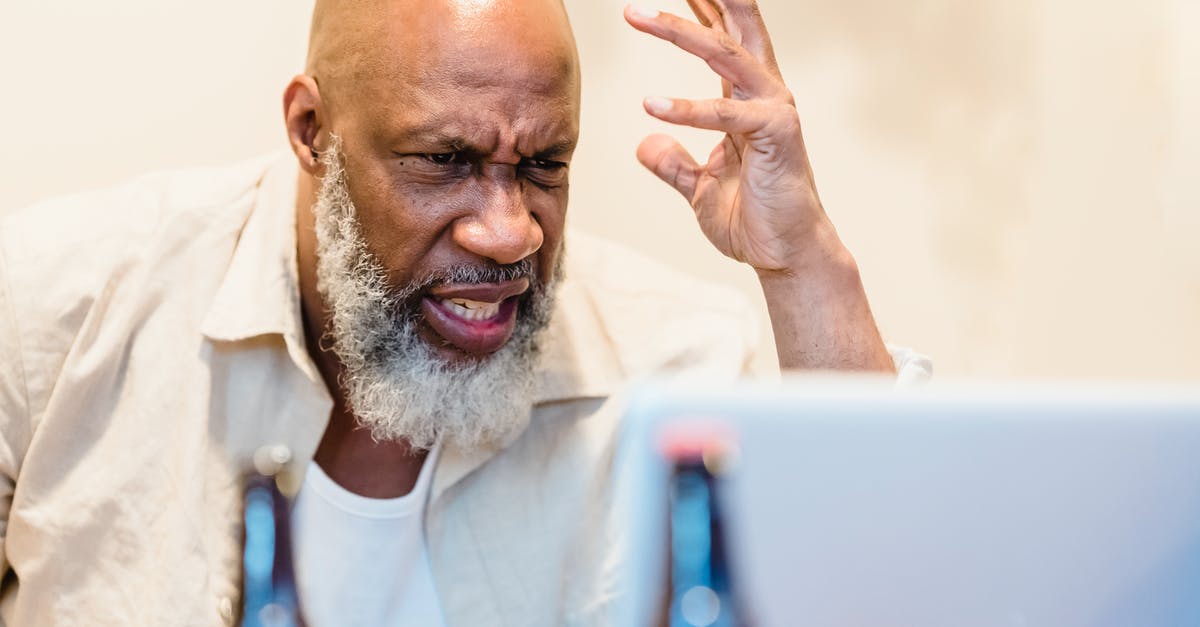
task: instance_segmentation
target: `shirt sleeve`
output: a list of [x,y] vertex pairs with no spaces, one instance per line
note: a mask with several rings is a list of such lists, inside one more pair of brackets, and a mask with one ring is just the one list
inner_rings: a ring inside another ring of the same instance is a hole
[[897,374],[897,387],[913,386],[928,381],[932,375],[932,362],[930,358],[909,348],[897,347],[888,344],[888,349],[892,357]]
[[0,246],[0,578],[4,577],[9,568],[6,545],[8,522],[19,468],[29,441],[29,421],[28,398],[21,347],[21,338],[18,330],[13,299],[8,283],[7,268],[4,249]]

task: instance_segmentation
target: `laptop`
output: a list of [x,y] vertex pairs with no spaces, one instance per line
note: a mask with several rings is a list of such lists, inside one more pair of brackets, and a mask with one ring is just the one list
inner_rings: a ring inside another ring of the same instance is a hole
[[[800,378],[775,384],[706,385],[681,383],[644,386],[632,395],[623,424],[615,471],[615,511],[628,552],[621,581],[625,588],[617,625],[675,625],[1003,627],[1146,627],[1200,625],[1200,386],[1129,386],[1070,384],[943,384],[902,391],[879,379]],[[680,557],[697,535],[681,522],[710,500],[720,528],[700,526],[703,549],[721,549],[705,563],[723,589],[686,598],[679,574],[701,562]],[[680,485],[681,453],[709,446],[720,459],[708,485],[713,491],[702,502]]]

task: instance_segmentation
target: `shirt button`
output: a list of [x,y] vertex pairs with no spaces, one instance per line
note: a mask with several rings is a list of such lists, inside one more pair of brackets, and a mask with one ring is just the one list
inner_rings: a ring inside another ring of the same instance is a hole
[[234,620],[233,606],[233,602],[231,598],[226,596],[219,599],[218,606],[218,612],[226,624],[232,625]]

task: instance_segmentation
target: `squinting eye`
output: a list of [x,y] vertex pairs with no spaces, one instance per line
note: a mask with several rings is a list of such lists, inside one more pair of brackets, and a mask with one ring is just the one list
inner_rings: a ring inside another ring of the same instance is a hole
[[448,165],[462,163],[465,161],[463,153],[459,152],[451,152],[447,153],[432,153],[423,155],[424,158],[438,165]]
[[566,183],[567,175],[567,164],[562,162],[539,159],[529,159],[522,162],[521,167],[528,179],[540,187],[549,188],[560,187]]
[[556,171],[565,168],[566,164],[561,162],[546,160],[528,160],[526,163],[526,167],[548,171]]

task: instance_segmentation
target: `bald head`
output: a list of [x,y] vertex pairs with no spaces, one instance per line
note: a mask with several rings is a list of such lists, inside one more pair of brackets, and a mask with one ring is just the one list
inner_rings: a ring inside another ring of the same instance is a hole
[[[472,74],[487,76],[499,69],[518,70],[528,68],[543,72],[546,80],[578,80],[578,60],[574,39],[562,0],[317,0],[313,16],[306,72],[319,83],[324,98],[334,103],[352,97],[379,97],[379,91],[403,90],[403,83],[414,77],[445,80],[470,79]],[[471,57],[478,61],[490,61],[470,68]]]
[[[343,185],[338,189],[367,254],[396,292],[463,267],[485,269],[525,264],[543,284],[552,284],[562,247],[569,192],[569,168],[579,136],[580,76],[574,40],[562,0],[317,0],[306,73],[293,78],[284,94],[284,111],[291,145],[301,167],[298,233],[312,233],[312,208],[317,185],[328,181],[329,163],[336,164]],[[422,296],[422,337],[446,357],[484,352],[481,342],[504,328],[446,322],[453,311],[431,307],[447,299],[442,293]],[[299,242],[301,274],[315,265],[315,244],[311,237]],[[308,302],[319,302],[310,279]],[[511,296],[500,295],[495,302],[511,303]]]

